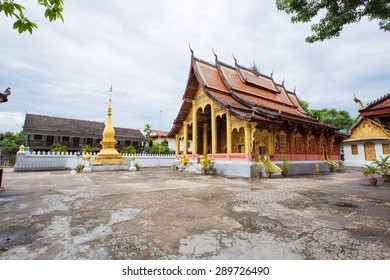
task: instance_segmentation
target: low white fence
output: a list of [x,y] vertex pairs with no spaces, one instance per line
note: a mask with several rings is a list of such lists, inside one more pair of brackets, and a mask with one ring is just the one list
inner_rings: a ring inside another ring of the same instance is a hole
[[[81,153],[72,152],[64,153],[39,152],[19,151],[16,158],[16,163],[14,167],[14,171],[34,171],[55,170],[76,169],[77,165],[85,164]],[[139,164],[141,168],[144,167],[170,167],[173,163],[175,159],[175,155],[172,154],[168,155],[142,154],[135,154],[135,162]],[[132,155],[128,154],[124,154],[126,162],[129,164]],[[92,153],[90,163],[94,161],[97,153]]]

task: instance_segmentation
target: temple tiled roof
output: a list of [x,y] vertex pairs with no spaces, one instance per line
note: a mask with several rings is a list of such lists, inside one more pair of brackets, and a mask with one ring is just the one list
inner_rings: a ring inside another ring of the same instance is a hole
[[377,116],[390,115],[390,93],[387,94],[367,104],[363,109],[359,110],[359,113],[363,116]]
[[240,66],[235,60],[235,66],[231,66],[218,60],[216,55],[215,65],[192,56],[189,76],[186,89],[183,98],[182,106],[171,130],[170,135],[177,133],[190,110],[192,105],[191,101],[195,96],[199,84],[204,90],[207,96],[222,106],[233,115],[239,118],[253,121],[258,120],[262,120],[280,123],[284,121],[288,121],[311,125],[336,131],[338,129],[320,122],[309,115],[301,106],[295,93],[290,91],[286,90],[283,84],[276,84],[271,76],[265,75],[251,69]]
[[[90,121],[84,120],[64,118],[32,114],[27,114],[23,128],[23,132],[28,133],[39,133],[44,134],[78,136],[84,135],[93,138],[101,138],[105,126],[103,122]],[[114,127],[116,138],[125,138],[144,139],[143,134],[137,129],[122,128]]]

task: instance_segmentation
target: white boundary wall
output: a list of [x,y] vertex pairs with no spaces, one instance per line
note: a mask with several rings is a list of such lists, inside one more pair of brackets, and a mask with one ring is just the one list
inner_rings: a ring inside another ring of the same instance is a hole
[[[77,165],[84,164],[84,161],[81,154],[77,153],[70,153],[30,152],[28,151],[24,152],[18,151],[16,159],[16,163],[14,167],[14,171],[34,171],[55,170],[76,169]],[[140,154],[135,154],[135,163],[138,163],[142,169],[142,167],[170,167],[173,163],[175,159],[175,155],[162,155]],[[131,154],[125,154],[125,159],[128,164],[130,163]],[[90,162],[91,164],[95,160],[96,154],[92,153]]]

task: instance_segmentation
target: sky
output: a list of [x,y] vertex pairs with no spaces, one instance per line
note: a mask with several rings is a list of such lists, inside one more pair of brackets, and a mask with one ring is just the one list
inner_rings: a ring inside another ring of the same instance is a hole
[[44,16],[44,8],[38,5],[36,0],[20,1],[27,9],[25,13],[28,18],[38,24],[39,28],[30,33],[19,34],[12,27],[14,20],[0,14],[0,92],[11,86],[12,92],[7,103],[0,104],[0,132],[20,132],[27,113],[104,122],[106,117],[110,86],[112,85],[113,124],[117,127],[133,128],[143,130],[146,124],[151,124],[152,129],[170,130],[180,108],[189,73],[191,56],[189,42],[196,57],[214,63],[213,48],[221,62],[234,65],[233,53],[240,65],[249,67],[255,62],[261,73],[270,75],[272,71],[275,82],[280,83],[285,80],[286,89],[293,91],[295,87],[298,98],[307,101],[312,109],[332,108],[348,111],[353,118],[357,115],[358,105],[352,101],[354,92],[364,105],[390,92],[390,33],[379,30],[378,22],[365,19],[358,23],[346,26],[339,37],[312,44],[305,43],[305,38],[310,35],[310,24],[292,24],[289,15],[277,10],[274,1],[236,0],[161,0],[127,1],[65,0],[64,21],[49,22]]

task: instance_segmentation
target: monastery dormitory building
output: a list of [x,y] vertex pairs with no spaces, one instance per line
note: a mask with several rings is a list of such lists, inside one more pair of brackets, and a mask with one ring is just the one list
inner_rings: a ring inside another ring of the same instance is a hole
[[[236,58],[234,66],[220,62],[215,54],[215,63],[210,63],[197,58],[192,54],[189,74],[180,109],[168,136],[176,138],[176,151],[177,156],[187,155],[190,160],[196,160],[201,154],[207,154],[216,161],[233,162],[251,162],[255,156],[268,156],[273,161],[280,161],[284,158],[297,163],[319,161],[321,164],[324,158],[336,161],[340,160],[340,150],[342,141],[347,135],[340,132],[337,128],[320,122],[316,119],[311,117],[299,104],[296,93],[287,90],[284,85],[275,83],[272,76],[262,74],[254,68],[247,68],[238,64]],[[186,143],[190,138],[192,142],[192,153],[189,153],[186,144],[182,149],[180,143],[182,139]]]
[[[86,145],[90,145],[95,151],[99,151],[101,147],[100,143],[105,125],[101,122],[74,119],[32,114],[27,113],[22,131],[27,135],[27,145],[30,151],[50,151],[51,147],[54,143],[59,142],[67,146],[68,151],[76,152],[80,151],[80,148]],[[137,129],[121,128],[115,126],[115,138],[118,142],[115,148],[120,151],[125,147],[131,145],[135,147],[139,153],[143,152],[144,135]]]

